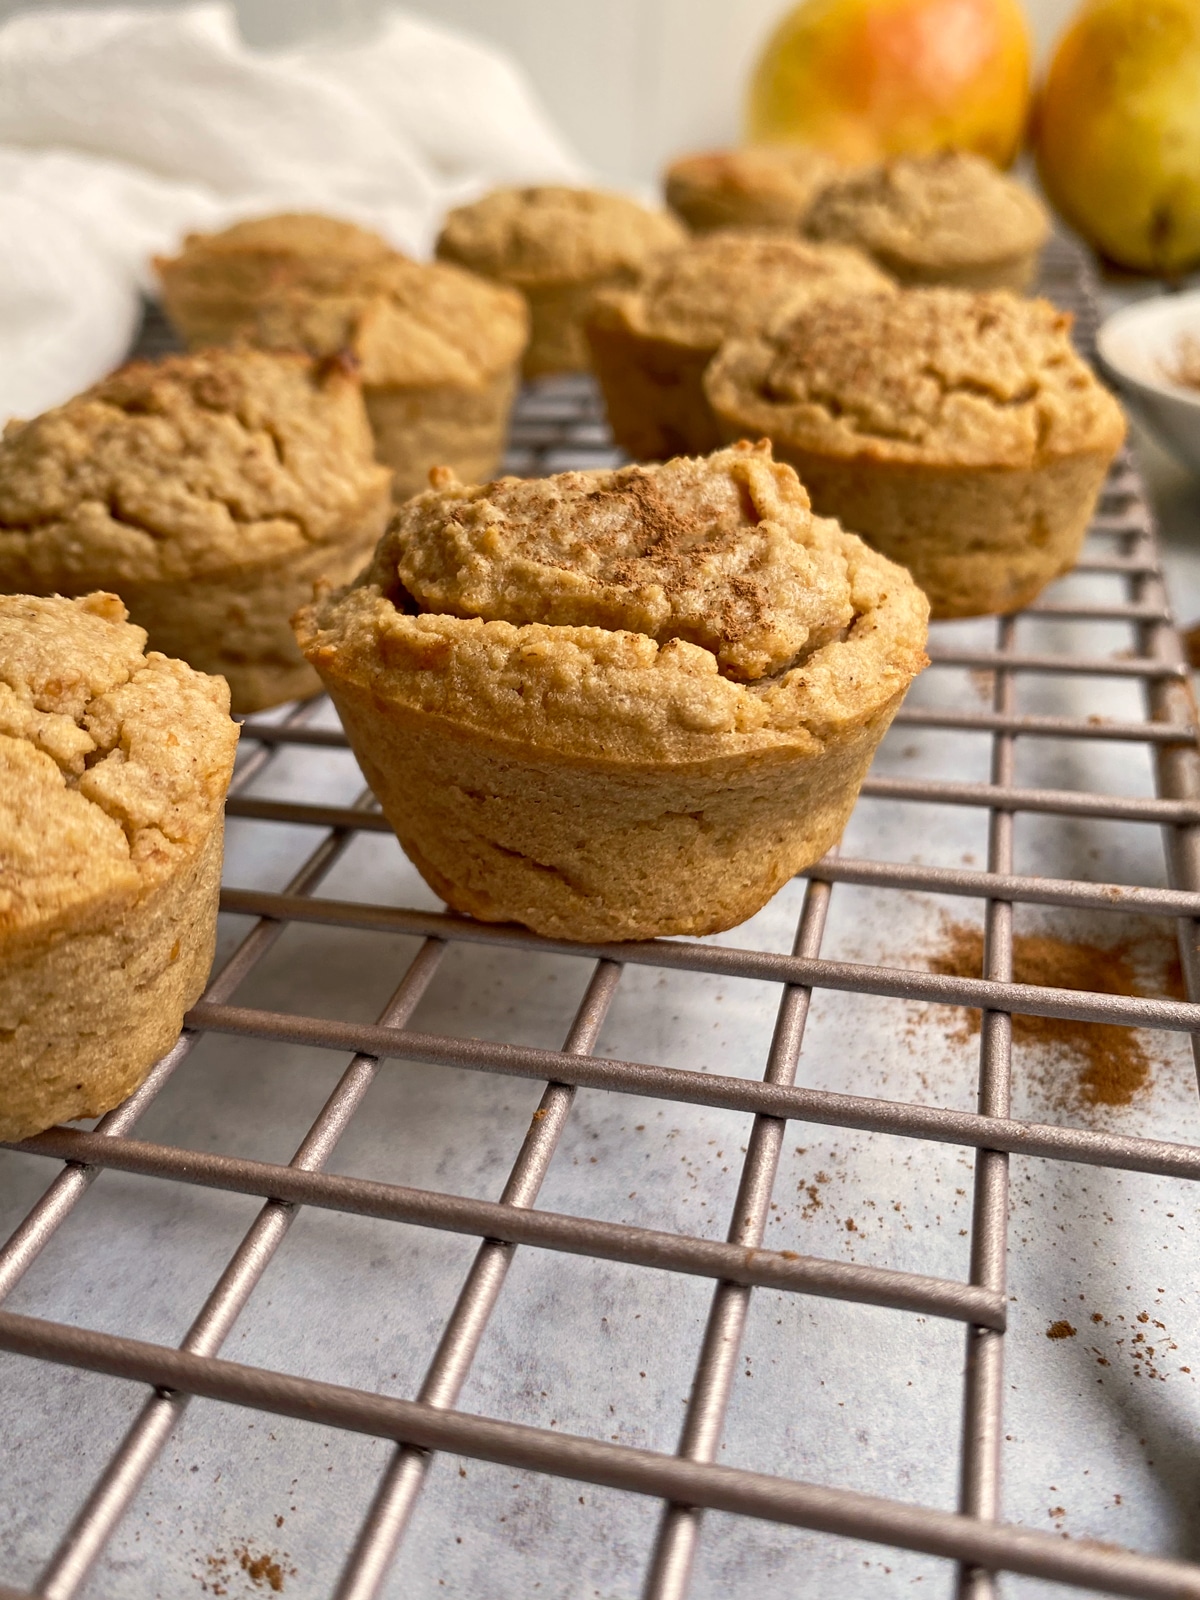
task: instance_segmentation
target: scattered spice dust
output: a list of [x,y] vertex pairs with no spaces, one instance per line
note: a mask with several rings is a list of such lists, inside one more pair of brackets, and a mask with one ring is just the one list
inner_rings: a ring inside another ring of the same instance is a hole
[[288,1552],[258,1551],[247,1542],[234,1546],[231,1554],[219,1552],[206,1555],[202,1560],[203,1572],[196,1574],[204,1592],[219,1596],[226,1596],[240,1591],[230,1587],[236,1580],[240,1590],[239,1569],[256,1589],[279,1593],[284,1592],[286,1579],[297,1575],[297,1569],[289,1563]]
[[[1129,1105],[1150,1083],[1154,1062],[1139,1032],[1119,1026],[1013,1014],[1013,1038],[1017,1044],[1041,1047],[1032,1067],[1034,1083],[1058,1110],[1074,1105],[1116,1107]],[[1052,934],[1014,934],[1013,980],[1032,985],[1096,991],[1125,996],[1165,995],[1183,999],[1184,991],[1177,952],[1166,936],[1145,936],[1109,946],[1071,941]],[[942,926],[942,947],[930,959],[931,970],[949,976],[980,976],[983,966],[983,930],[945,917]],[[981,1020],[979,1011],[965,1011],[962,1027],[963,1037],[979,1032]],[[1144,974],[1157,967],[1159,982],[1148,985]]]
[[1052,1323],[1047,1329],[1046,1337],[1051,1340],[1060,1340],[1075,1337],[1078,1330],[1065,1319],[1061,1319]]
[[[248,1547],[242,1546],[235,1551],[239,1564],[255,1585],[259,1587],[265,1586],[276,1592],[282,1592],[284,1588],[285,1571],[281,1563],[274,1555],[263,1553],[256,1554]],[[293,1568],[290,1575],[294,1575]]]

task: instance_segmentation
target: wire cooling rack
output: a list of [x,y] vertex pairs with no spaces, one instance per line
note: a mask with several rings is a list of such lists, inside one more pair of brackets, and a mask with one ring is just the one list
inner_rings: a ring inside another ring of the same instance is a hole
[[[5,1373],[6,1597],[253,1592],[264,1587],[351,1600],[386,1594],[814,1594],[1051,1592],[1053,1585],[1135,1597],[1200,1596],[1192,1450],[1139,1479],[1150,1509],[1130,1523],[1112,1494],[1075,1539],[1063,1504],[1035,1517],[1041,1454],[1063,1485],[1082,1459],[1117,1459],[1133,1431],[1166,1437],[1195,1425],[1188,1368],[1135,1416],[1128,1383],[1102,1433],[1078,1367],[1046,1367],[1114,1322],[1074,1291],[1103,1257],[1162,1311],[1129,1316],[1160,1334],[1165,1374],[1168,1304],[1188,1302],[1176,1235],[1200,1167],[1191,1082],[1168,1104],[1109,1118],[1029,1116],[1011,1014],[1152,1030],[1177,1069],[1200,1009],[1182,1000],[1013,983],[1014,922],[1054,913],[1177,929],[1188,994],[1198,995],[1200,772],[1192,700],[1137,471],[1125,455],[1111,473],[1079,570],[1021,616],[934,629],[931,667],[896,719],[842,847],[743,929],[720,938],[581,948],[447,914],[406,870],[322,700],[246,721],[233,789],[221,953],[209,990],[142,1088],[89,1132],[59,1127],[5,1154],[18,1221],[0,1256]],[[510,469],[533,474],[615,461],[593,387],[571,379],[527,391],[514,421]],[[931,971],[918,950],[929,907],[969,908],[985,934],[978,976]],[[1082,1209],[1128,1227],[1079,1257],[1044,1172],[1094,1179]],[[1095,305],[1080,261],[1062,248],[1046,264],[1046,292],[1075,308],[1087,343]],[[880,1210],[923,1217],[931,1271],[897,1224],[862,1261],[856,1242]],[[894,1151],[916,1192],[887,1203],[866,1149]],[[846,1220],[820,1208],[838,1176],[804,1166],[812,1154],[844,1167]],[[332,1230],[288,1252],[296,1222],[325,1215]],[[372,1022],[360,973],[392,974]],[[959,1063],[961,1094],[928,1077],[933,1060]],[[871,1395],[859,1426],[841,1425],[854,1383]],[[736,1026],[708,1025],[708,1012],[740,995]],[[1159,1552],[1139,1555],[1115,1541],[1130,1526]],[[1091,1346],[1100,1369],[1118,1364],[1120,1340]],[[963,1186],[920,1209],[950,1167]],[[944,1020],[982,1014],[977,1043]],[[1060,1279],[1066,1312],[1043,1338]],[[529,1042],[559,1026],[560,1048]]]

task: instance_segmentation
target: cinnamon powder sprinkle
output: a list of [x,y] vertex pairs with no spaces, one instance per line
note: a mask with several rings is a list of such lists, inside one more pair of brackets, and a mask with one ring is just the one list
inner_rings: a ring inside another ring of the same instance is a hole
[[1076,1336],[1078,1330],[1063,1318],[1051,1324],[1047,1330],[1046,1337],[1051,1340],[1062,1340]]
[[282,1592],[284,1588],[284,1570],[280,1562],[267,1554],[254,1554],[248,1547],[240,1547],[235,1553],[243,1570],[255,1585],[261,1587],[265,1585],[275,1592]]
[[[1129,1105],[1149,1084],[1154,1063],[1139,1032],[1107,1024],[1014,1014],[1012,1020],[1014,1043],[1040,1048],[1041,1063],[1033,1069],[1051,1104],[1061,1110],[1073,1105],[1117,1107]],[[1163,940],[1153,943],[1145,938],[1105,946],[1043,934],[1014,934],[1013,975],[1016,983],[1101,992],[1130,997],[1158,993],[1183,998],[1183,989],[1177,954]],[[928,962],[932,971],[951,976],[979,976],[983,968],[983,931],[978,927],[946,920],[942,926],[943,946]],[[1155,955],[1164,970],[1160,986],[1148,988],[1141,976]],[[981,1013],[971,1010],[964,1013],[963,1034],[970,1035],[980,1031]]]

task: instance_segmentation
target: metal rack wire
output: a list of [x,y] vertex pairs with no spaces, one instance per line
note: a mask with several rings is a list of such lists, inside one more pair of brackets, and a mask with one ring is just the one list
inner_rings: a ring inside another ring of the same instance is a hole
[[[1129,1597],[1200,1597],[1200,1566],[1040,1532],[1000,1520],[1010,1155],[1198,1180],[1200,1146],[1011,1116],[1011,1014],[1200,1033],[1200,757],[1187,672],[1165,598],[1153,529],[1135,469],[1126,455],[1112,471],[1080,571],[1120,581],[1125,597],[1115,602],[1042,600],[1020,617],[999,620],[992,648],[933,647],[931,672],[963,668],[992,673],[991,703],[904,707],[896,726],[986,733],[992,741],[988,782],[872,776],[863,793],[874,800],[986,809],[985,869],[832,856],[811,869],[790,955],[716,941],[677,940],[581,948],[442,912],[322,897],[321,884],[354,840],[387,829],[366,792],[352,807],[248,793],[283,751],[339,749],[345,742],[312,705],[246,722],[230,817],[321,829],[319,844],[281,890],[227,886],[222,909],[255,920],[189,1016],[180,1041],[136,1094],[89,1132],[58,1127],[17,1147],[62,1166],[0,1252],[0,1301],[12,1291],[105,1170],[231,1191],[264,1202],[177,1348],[0,1310],[0,1350],[143,1385],[145,1401],[28,1592],[50,1600],[81,1594],[193,1396],[392,1442],[392,1453],[346,1545],[336,1600],[367,1600],[383,1590],[436,1451],[627,1491],[660,1503],[657,1531],[644,1553],[645,1600],[683,1600],[708,1512],[718,1511],[932,1554],[957,1564],[959,1596],[986,1600],[1005,1571]],[[892,1308],[963,1324],[966,1351],[957,1512],[718,1464],[716,1460],[753,1293],[765,1288]],[[458,1401],[519,1246],[708,1279],[712,1297],[677,1449],[673,1455],[459,1410]],[[453,1232],[480,1241],[420,1387],[410,1400],[229,1359],[222,1347],[303,1207]],[[963,1281],[763,1247],[774,1184],[789,1126],[802,1123],[957,1145],[975,1153],[969,1272]],[[580,1088],[719,1109],[753,1118],[725,1240],[543,1210],[536,1203]],[[432,1062],[546,1084],[497,1201],[334,1174],[326,1166],[386,1060]],[[351,1060],[287,1165],[141,1140],[137,1123],[206,1034],[350,1052]],[[812,995],[823,990],[977,1008],[981,1013],[977,1111],[831,1092],[795,1082]],[[774,1031],[761,1080],[601,1056],[595,1046],[623,975],[630,967],[758,979],[780,987]],[[411,1018],[448,952],[464,941],[522,954],[557,951],[592,965],[585,992],[560,1051],[413,1029]],[[1188,1002],[1013,983],[1013,911],[1024,904],[1149,915],[1177,924]],[[418,936],[418,951],[375,1024],[236,1004],[239,988],[289,927],[300,924]],[[982,901],[987,935],[978,978],[822,957],[820,948],[835,887],[841,883]],[[1014,822],[1024,814],[1161,825],[1170,888],[1016,874]],[[615,460],[591,384],[570,379],[526,393],[515,420],[510,467],[530,474]],[[1020,786],[1014,757],[1022,738],[1144,746],[1152,755],[1158,794],[1146,797]],[[1146,720],[1030,714],[1018,708],[1020,682],[1045,673],[1142,686]],[[1104,621],[1130,630],[1132,650],[1106,655],[1022,650],[1018,636],[1028,616],[1063,624]],[[1076,307],[1086,343],[1095,306],[1078,258],[1062,249],[1047,262],[1047,292]],[[0,1600],[30,1600],[24,1591],[0,1588]]]

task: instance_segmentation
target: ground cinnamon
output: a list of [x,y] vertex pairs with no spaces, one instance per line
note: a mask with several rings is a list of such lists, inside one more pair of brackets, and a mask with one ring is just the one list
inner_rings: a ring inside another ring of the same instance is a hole
[[247,1547],[239,1547],[235,1552],[240,1566],[255,1585],[260,1587],[265,1585],[275,1592],[282,1592],[285,1586],[285,1572],[281,1563],[271,1555],[263,1553],[256,1553]]
[[[1051,1104],[1062,1110],[1074,1104],[1112,1107],[1129,1105],[1151,1080],[1153,1061],[1140,1034],[1134,1030],[1110,1025],[1013,1014],[1013,1037],[1016,1044],[1039,1047],[1030,1067]],[[1154,993],[1183,998],[1183,988],[1177,953],[1162,934],[1109,945],[1070,941],[1053,934],[1015,934],[1012,977],[1019,983],[1138,996]],[[946,918],[942,927],[942,947],[928,961],[932,971],[954,976],[981,976],[983,965],[983,929]],[[980,1012],[966,1011],[962,1030],[968,1035],[980,1031]],[[1154,965],[1161,969],[1161,983],[1147,986],[1141,974]]]

